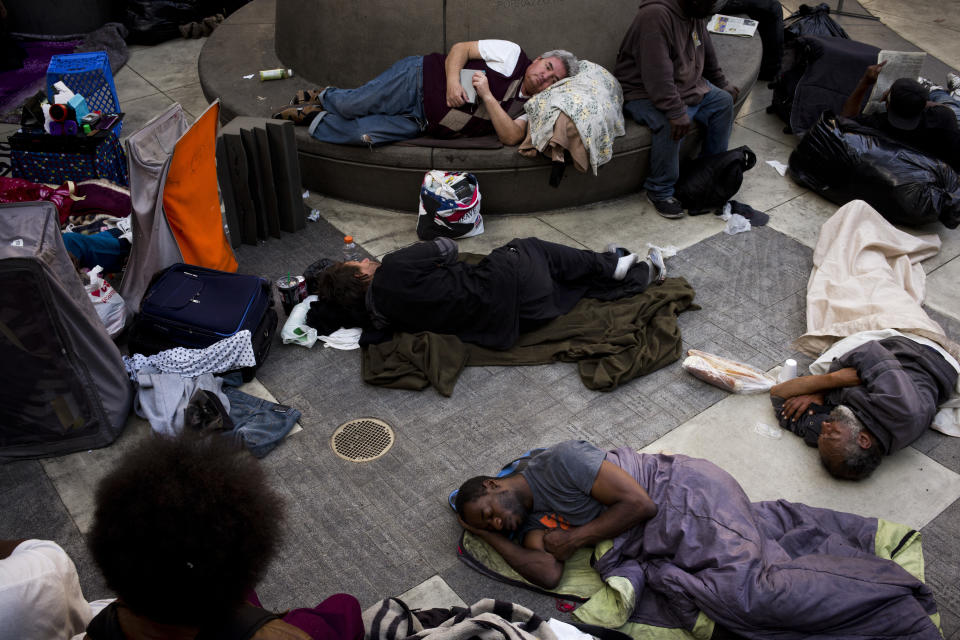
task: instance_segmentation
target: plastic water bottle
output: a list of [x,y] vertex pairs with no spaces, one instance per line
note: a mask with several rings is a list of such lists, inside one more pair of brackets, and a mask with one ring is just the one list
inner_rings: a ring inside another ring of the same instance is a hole
[[360,261],[361,257],[359,249],[355,243],[352,236],[344,236],[343,257],[343,261]]

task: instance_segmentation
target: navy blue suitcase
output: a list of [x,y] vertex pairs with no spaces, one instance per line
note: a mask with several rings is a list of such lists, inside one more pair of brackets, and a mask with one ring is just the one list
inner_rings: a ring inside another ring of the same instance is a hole
[[[278,322],[270,281],[257,276],[224,272],[180,263],[169,267],[154,278],[142,300],[140,311],[131,329],[128,343],[131,352],[147,355],[173,347],[203,348],[245,329],[250,330],[258,367],[267,357]],[[249,379],[254,371],[244,371],[244,377]]]

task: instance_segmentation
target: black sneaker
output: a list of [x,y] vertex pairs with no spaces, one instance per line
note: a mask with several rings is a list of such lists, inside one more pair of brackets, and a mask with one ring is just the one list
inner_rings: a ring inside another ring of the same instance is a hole
[[664,199],[656,199],[647,191],[646,197],[660,215],[666,218],[673,219],[682,218],[684,214],[684,209],[682,204],[675,197],[671,196]]
[[618,259],[633,253],[627,249],[620,246],[615,243],[609,243],[606,248],[607,252],[616,254]]

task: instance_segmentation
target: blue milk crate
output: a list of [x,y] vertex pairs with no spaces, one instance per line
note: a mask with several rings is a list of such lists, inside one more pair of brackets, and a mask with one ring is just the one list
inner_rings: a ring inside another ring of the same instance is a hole
[[[82,95],[91,111],[99,110],[103,115],[113,112],[120,113],[120,105],[117,95],[107,54],[102,51],[57,55],[51,58],[47,71],[47,96],[51,101],[56,92],[53,85],[62,80],[74,93]],[[110,130],[118,137],[122,128],[122,120],[118,121]]]

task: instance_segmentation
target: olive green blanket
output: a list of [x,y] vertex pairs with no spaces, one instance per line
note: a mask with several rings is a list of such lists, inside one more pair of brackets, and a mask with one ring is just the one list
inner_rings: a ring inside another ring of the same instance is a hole
[[557,361],[577,362],[581,379],[589,389],[609,391],[632,379],[652,372],[678,359],[681,354],[681,336],[677,321],[678,314],[686,310],[700,308],[693,304],[694,291],[684,278],[668,278],[662,285],[650,287],[640,294],[611,301],[584,298],[568,313],[531,332],[521,334],[519,341],[509,350],[497,351],[462,342],[456,336],[426,332],[413,334],[397,333],[389,341],[364,347],[362,359],[363,380],[373,385],[394,388],[419,390],[432,385],[444,396],[450,396],[464,366],[538,365]]

